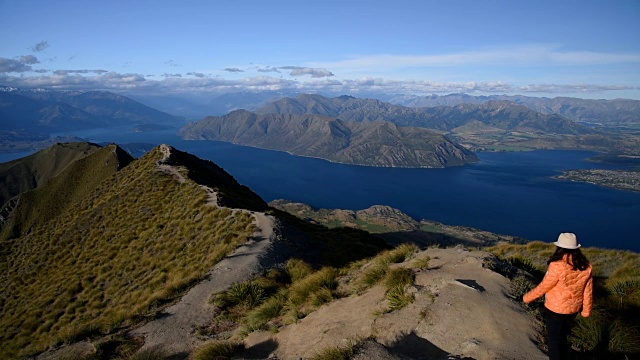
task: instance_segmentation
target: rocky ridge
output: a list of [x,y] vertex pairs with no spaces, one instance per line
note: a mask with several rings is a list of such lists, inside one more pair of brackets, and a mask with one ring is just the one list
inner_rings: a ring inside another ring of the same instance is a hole
[[335,162],[356,165],[394,167],[444,167],[461,165],[479,160],[475,154],[445,137],[429,130],[421,128],[400,127],[390,122],[378,121],[368,123],[349,121],[317,115],[267,114],[256,114],[243,110],[238,110],[221,117],[208,117],[197,122],[188,124],[180,130],[180,135],[187,140],[213,140],[231,142],[237,144],[288,152],[292,154],[320,158]]

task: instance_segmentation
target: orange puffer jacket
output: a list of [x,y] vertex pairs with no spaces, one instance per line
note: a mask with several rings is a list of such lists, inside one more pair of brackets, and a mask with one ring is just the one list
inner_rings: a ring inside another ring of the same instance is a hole
[[572,314],[580,312],[583,317],[591,316],[593,299],[593,290],[592,269],[591,265],[586,269],[582,271],[578,270],[573,270],[572,266],[567,262],[566,259],[553,262],[549,265],[548,270],[542,282],[534,289],[523,296],[523,302],[529,303],[546,294],[545,303],[545,307],[556,313],[563,314]]

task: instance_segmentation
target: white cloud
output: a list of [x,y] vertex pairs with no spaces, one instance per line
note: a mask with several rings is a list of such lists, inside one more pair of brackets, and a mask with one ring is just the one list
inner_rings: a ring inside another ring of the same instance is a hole
[[[90,90],[127,91],[162,93],[218,93],[244,91],[288,90],[298,92],[316,92],[330,94],[395,94],[418,95],[457,93],[482,94],[498,93],[503,94],[531,93],[557,95],[583,93],[601,93],[609,91],[639,91],[637,87],[621,85],[579,84],[540,84],[516,85],[501,81],[471,82],[450,82],[411,80],[394,80],[366,77],[358,79],[337,79],[333,78],[313,79],[306,81],[289,80],[267,76],[248,77],[239,79],[226,79],[219,77],[177,77],[178,74],[167,74],[164,79],[154,80],[140,74],[111,72],[101,73],[95,70],[72,70],[64,71],[58,70],[53,75],[39,74],[35,76],[27,76],[0,74],[0,83],[9,86],[33,88],[37,87],[74,90]],[[19,66],[27,66],[15,60],[4,59],[14,61]]]
[[363,56],[358,56],[348,59],[331,62],[314,62],[309,65],[327,68],[337,71],[346,72],[379,72],[382,68],[386,71],[406,68],[472,65],[530,66],[562,66],[601,65],[631,63],[640,63],[640,54],[611,53],[584,51],[563,51],[558,45],[527,45],[509,48],[442,54],[410,55],[392,55],[386,54]]
[[207,76],[203,73],[195,72],[189,72],[185,75],[189,75],[199,78],[203,78]]
[[258,67],[257,70],[259,72],[267,73],[271,72],[276,73],[280,73],[280,72],[277,67],[272,67],[266,66],[268,67],[262,68]]
[[330,77],[335,75],[333,73],[324,68],[313,68],[309,67],[291,66],[283,66],[278,69],[290,70],[290,76],[300,76],[309,75],[314,78]]
[[81,69],[77,70],[57,70],[53,71],[54,75],[59,75],[78,74],[86,74],[91,73],[102,74],[107,73],[110,71],[99,69]]

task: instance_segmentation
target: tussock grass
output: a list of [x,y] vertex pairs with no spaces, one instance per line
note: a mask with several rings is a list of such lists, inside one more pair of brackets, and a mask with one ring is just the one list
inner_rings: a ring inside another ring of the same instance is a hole
[[304,278],[313,272],[313,268],[305,262],[299,259],[292,259],[287,262],[286,267],[286,271],[290,278],[293,283],[299,280]]
[[245,317],[244,322],[249,329],[253,330],[257,330],[265,328],[268,322],[282,315],[287,305],[287,295],[285,291],[269,298],[258,307],[248,313]]
[[389,269],[389,264],[384,261],[375,261],[367,267],[362,273],[359,279],[362,286],[361,290],[368,288],[376,284],[384,278],[387,273]]
[[255,231],[251,216],[245,212],[206,206],[207,193],[191,179],[179,184],[172,176],[156,171],[156,162],[163,156],[158,150],[154,150],[103,181],[74,208],[62,211],[53,221],[48,222],[23,237],[3,243],[0,255],[0,330],[0,357],[7,358],[32,354],[56,344],[75,341],[94,334],[107,334],[153,313],[154,309],[172,299],[201,279],[210,268],[247,239]]
[[[591,248],[583,248],[582,252],[586,255],[593,267],[594,277],[594,312],[588,319],[578,316],[570,338],[572,346],[592,358],[619,358],[623,356],[633,357],[640,354],[640,254],[626,251]],[[547,267],[546,262],[555,249],[555,245],[538,242],[534,242],[524,245],[500,244],[488,249],[500,258],[509,262],[513,265],[529,272],[541,279]],[[512,293],[517,299],[535,285],[523,276],[516,276],[511,283]]]
[[[298,259],[290,259],[285,267],[285,271],[273,269],[263,276],[246,283],[235,285],[227,291],[214,295],[213,302],[225,311],[241,314],[243,327],[240,334],[247,334],[252,331],[266,329],[270,323],[274,325],[283,321],[294,322],[300,317],[324,304],[334,299],[334,292],[337,286],[338,269],[327,267],[314,271],[310,265]],[[260,301],[256,301],[250,304],[247,299],[260,298]]]
[[194,351],[190,358],[190,359],[195,360],[221,360],[230,359],[233,355],[242,350],[244,350],[244,345],[240,343],[236,342],[228,341],[211,341],[204,344]]
[[337,282],[336,282],[338,271],[334,268],[324,268],[294,283],[289,288],[288,298],[292,305],[297,306],[303,306],[310,298],[310,296],[321,290],[327,289],[331,291],[336,288]]
[[[394,249],[383,251],[373,258],[357,260],[340,268],[323,267],[315,271],[311,265],[300,259],[290,259],[283,269],[271,269],[263,276],[249,281],[266,291],[267,298],[256,307],[250,308],[237,301],[231,300],[236,289],[213,295],[213,302],[227,312],[240,314],[242,325],[236,334],[242,337],[253,331],[270,329],[277,331],[279,326],[295,322],[324,304],[328,303],[351,291],[343,289],[338,290],[339,279],[347,287],[352,286],[349,279],[353,279],[358,288],[363,281],[371,286],[383,280],[388,291],[393,310],[398,309],[413,301],[413,296],[405,294],[405,288],[415,280],[412,270],[400,267],[390,269],[391,264],[409,260],[418,248],[413,245],[402,245]],[[246,298],[245,294],[238,298]]]
[[418,269],[425,270],[429,269],[430,265],[431,258],[428,256],[423,256],[413,260],[412,266]]
[[601,345],[606,338],[606,324],[603,312],[595,310],[590,317],[586,318],[578,317],[570,335],[569,339],[573,347],[584,352],[590,352],[596,350],[597,347]]
[[155,347],[143,350],[136,353],[131,356],[126,358],[126,360],[165,360],[170,359],[170,353],[162,347]]
[[389,306],[389,311],[393,311],[398,310],[408,305],[414,301],[414,298],[412,294],[407,294],[404,289],[404,287],[395,287],[387,292],[387,299]]
[[312,359],[315,360],[348,360],[352,358],[357,352],[358,347],[362,341],[355,339],[351,339],[346,342],[346,344],[336,346],[328,347],[319,351]]
[[390,270],[384,281],[385,286],[388,290],[400,287],[402,288],[413,283],[415,276],[411,270],[406,268],[399,267]]
[[609,326],[609,336],[608,351],[612,353],[640,354],[640,332],[637,327],[630,326],[621,319],[617,319]]
[[414,298],[412,294],[407,294],[405,290],[406,286],[413,284],[415,276],[410,269],[400,267],[392,269],[387,275],[384,281],[385,288],[387,289],[386,297],[389,305],[389,311],[394,311],[402,308],[413,302]]
[[409,260],[413,254],[420,249],[414,244],[402,244],[394,249],[384,251],[375,257],[366,266],[360,275],[358,280],[359,286],[359,290],[363,290],[372,286],[378,283],[386,276],[389,271],[390,264],[403,262]]
[[226,291],[222,297],[222,301],[218,301],[217,306],[221,307],[225,307],[242,304],[247,306],[249,308],[253,308],[259,305],[266,297],[266,290],[256,283],[248,282],[246,283],[241,283],[235,284],[227,291]]

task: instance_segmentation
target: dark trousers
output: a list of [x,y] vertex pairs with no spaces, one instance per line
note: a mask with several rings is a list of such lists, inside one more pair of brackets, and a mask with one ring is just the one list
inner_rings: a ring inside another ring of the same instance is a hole
[[569,334],[575,318],[577,314],[558,314],[546,308],[544,310],[544,316],[546,325],[548,352],[549,360],[556,360],[567,359],[569,350],[567,338]]

